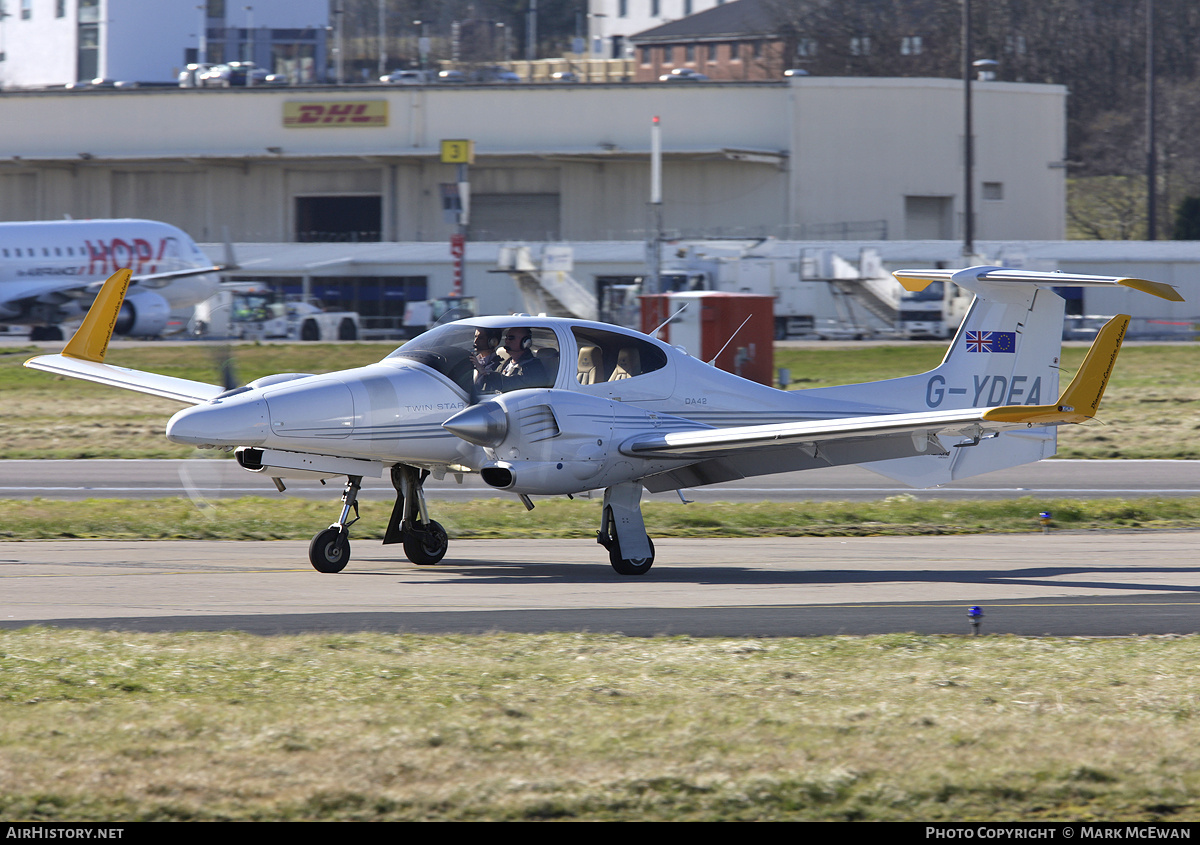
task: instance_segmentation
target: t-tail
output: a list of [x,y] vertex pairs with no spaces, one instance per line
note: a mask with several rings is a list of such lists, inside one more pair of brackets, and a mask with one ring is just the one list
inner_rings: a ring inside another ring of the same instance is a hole
[[[1061,412],[1051,420],[1047,409],[1057,409],[1060,401],[1061,345],[1065,302],[1052,288],[1081,286],[1126,287],[1173,301],[1183,299],[1170,285],[1141,279],[1027,271],[979,265],[961,270],[900,270],[893,274],[908,291],[919,291],[934,281],[953,282],[976,295],[940,366],[925,374],[883,382],[878,385],[897,406],[911,412],[1004,406],[1006,413],[1017,415],[1025,408],[1031,422],[1040,419],[1049,424],[1006,432],[959,449],[952,443],[945,456],[902,459],[873,463],[870,469],[915,486],[930,486],[1047,458],[1056,453],[1057,424],[1093,416],[1112,368],[1110,360],[1089,413],[1069,421]],[[1097,337],[1092,354],[1110,354],[1114,361],[1129,318],[1119,314]],[[1086,389],[1072,384],[1077,398]]]

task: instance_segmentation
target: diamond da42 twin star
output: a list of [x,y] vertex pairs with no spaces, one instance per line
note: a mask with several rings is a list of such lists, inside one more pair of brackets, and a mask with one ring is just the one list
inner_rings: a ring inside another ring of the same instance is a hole
[[177,400],[188,405],[169,420],[165,435],[173,442],[233,450],[241,467],[275,480],[346,477],[340,517],[310,543],[310,561],[321,572],[340,572],[350,559],[349,532],[362,478],[389,475],[397,495],[383,543],[401,543],[409,561],[434,565],[447,553],[447,532],[430,517],[422,486],[426,477],[477,472],[487,485],[519,495],[529,508],[532,496],[604,491],[598,536],[618,574],[639,575],[648,572],[656,556],[641,515],[641,495],[772,473],[854,463],[915,487],[927,487],[1053,456],[1058,425],[1084,422],[1095,416],[1130,318],[1117,315],[1100,330],[1081,368],[1059,393],[1063,299],[1052,290],[1059,286],[1121,286],[1175,301],[1183,299],[1170,285],[1144,280],[974,267],[962,270],[896,271],[904,287],[919,291],[933,281],[953,281],[976,296],[941,365],[927,373],[875,382],[795,391],[780,391],[725,373],[653,337],[612,325],[564,318],[497,316],[460,321],[433,328],[372,365],[323,374],[278,373],[232,389],[105,364],[105,355],[130,273],[113,274],[63,353],[32,357],[26,366]]

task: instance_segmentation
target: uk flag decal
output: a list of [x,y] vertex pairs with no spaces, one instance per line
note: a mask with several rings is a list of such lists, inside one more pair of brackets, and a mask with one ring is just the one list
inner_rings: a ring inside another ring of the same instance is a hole
[[979,331],[967,331],[965,340],[967,352],[992,353],[1015,353],[1015,332]]

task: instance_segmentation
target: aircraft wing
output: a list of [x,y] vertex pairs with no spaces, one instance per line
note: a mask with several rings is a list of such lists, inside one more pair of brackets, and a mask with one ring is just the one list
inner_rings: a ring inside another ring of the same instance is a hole
[[84,292],[91,284],[76,279],[60,277],[52,278],[28,278],[6,281],[0,288],[3,303],[16,303],[28,300],[37,300],[43,297],[56,294],[68,295],[73,292]]
[[[0,288],[0,311],[5,304],[37,301],[46,297],[60,296],[65,298],[94,292],[103,287],[104,281],[85,282],[77,278],[60,276],[51,278],[28,278],[6,281]],[[176,279],[218,272],[228,268],[222,265],[207,266],[131,277],[131,284],[140,284],[148,288],[159,288]],[[20,313],[19,306],[9,312],[15,314]]]
[[954,446],[969,448],[983,438],[1009,431],[1083,422],[1095,416],[1130,319],[1120,314],[1101,328],[1078,373],[1054,405],[1013,405],[858,417],[638,435],[621,444],[621,452],[637,457],[694,458],[699,466],[666,472],[660,484],[652,478],[645,479],[647,488],[655,492],[681,484],[703,483],[795,469],[876,461],[922,454],[948,454],[939,436],[965,438]]
[[215,398],[226,390],[220,386],[119,367],[104,363],[109,342],[127,289],[131,281],[131,272],[127,269],[119,271],[107,280],[77,331],[61,353],[37,356],[26,361],[24,366],[71,377],[124,388],[190,404],[199,404]]

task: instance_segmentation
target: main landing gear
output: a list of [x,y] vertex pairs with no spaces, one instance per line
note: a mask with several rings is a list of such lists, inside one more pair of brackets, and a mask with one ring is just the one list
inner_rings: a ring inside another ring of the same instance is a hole
[[622,575],[642,575],[647,573],[653,565],[655,554],[653,542],[647,535],[640,508],[642,485],[634,481],[606,488],[603,501],[601,525],[596,540],[609,551],[610,563],[616,572]]
[[[391,471],[391,480],[397,492],[397,498],[382,544],[402,543],[406,557],[415,565],[432,565],[438,563],[444,556],[448,547],[448,537],[443,527],[437,522],[429,519],[422,485],[429,473],[411,466],[395,465]],[[310,561],[314,568],[323,573],[335,573],[343,570],[350,559],[349,526],[359,519],[357,499],[361,483],[361,476],[349,476],[342,497],[343,506],[339,520],[315,536],[310,545]],[[355,517],[349,518],[352,509]]]
[[397,497],[382,544],[402,543],[407,558],[413,563],[419,565],[434,565],[444,557],[448,547],[448,537],[443,527],[437,522],[429,519],[423,488],[423,483],[430,473],[413,467],[399,464],[393,466],[391,472],[392,483],[397,492]]

